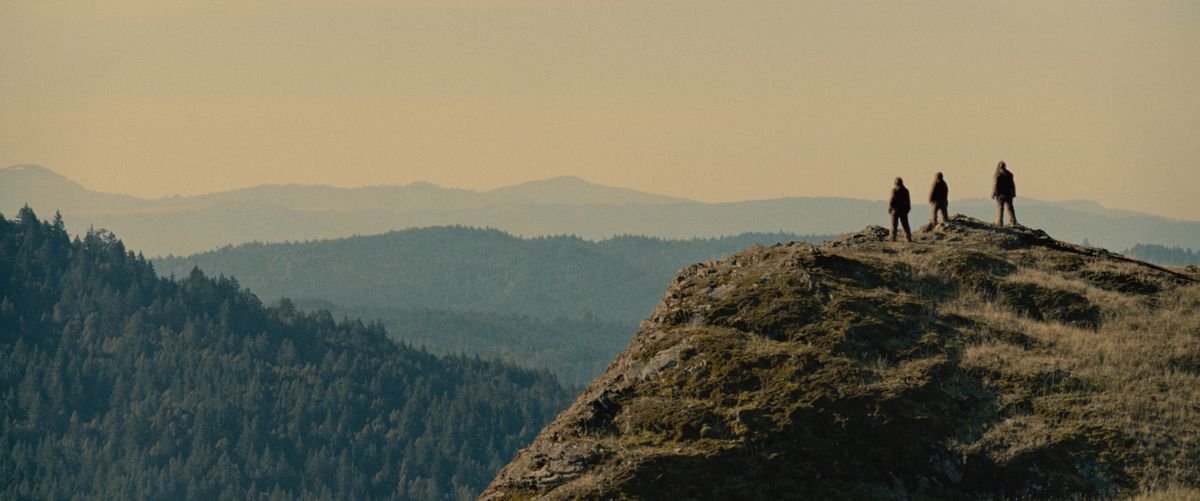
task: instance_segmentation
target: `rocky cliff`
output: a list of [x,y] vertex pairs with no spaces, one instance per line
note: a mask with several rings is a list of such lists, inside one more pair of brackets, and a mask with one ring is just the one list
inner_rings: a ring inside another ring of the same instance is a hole
[[623,354],[494,479],[483,499],[565,498],[752,499],[962,499],[1032,497],[1106,496],[1165,486],[1189,488],[1200,484],[1200,271],[1157,267],[1098,250],[1058,242],[1039,230],[994,227],[959,215],[950,222],[919,231],[913,244],[887,242],[884,229],[875,226],[818,246],[797,243],[750,249],[724,260],[691,266],[681,271]]

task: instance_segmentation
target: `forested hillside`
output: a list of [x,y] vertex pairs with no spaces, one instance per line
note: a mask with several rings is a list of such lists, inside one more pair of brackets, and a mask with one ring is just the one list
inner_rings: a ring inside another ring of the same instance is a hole
[[1200,252],[1176,246],[1170,247],[1152,244],[1138,244],[1124,251],[1124,254],[1143,260],[1160,264],[1183,266],[1190,265],[1200,265]]
[[297,307],[306,310],[324,309],[333,311],[335,318],[347,317],[376,320],[382,323],[393,337],[408,345],[436,353],[452,355],[483,355],[515,362],[524,367],[551,370],[565,384],[581,387],[605,369],[613,356],[624,347],[637,327],[636,323],[607,322],[591,316],[578,319],[543,319],[522,315],[485,312],[467,312],[426,309],[348,308],[319,302],[297,303]]
[[336,498],[468,499],[476,495],[501,465],[565,404],[568,396],[552,376],[475,358],[435,356],[389,340],[382,326],[353,321],[335,322],[330,313],[301,313],[288,300],[268,308],[231,278],[210,278],[196,270],[175,281],[158,277],[146,260],[132,253],[111,233],[93,232],[71,242],[60,219],[43,223],[26,207],[11,221],[0,216],[0,458],[0,499],[133,498]]
[[720,257],[758,243],[767,244],[797,240],[820,241],[827,237],[784,234],[747,234],[715,239],[670,240],[628,236],[594,242],[575,237],[519,238],[500,231],[455,227],[433,227],[327,241],[275,244],[248,244],[187,257],[172,257],[154,261],[161,274],[184,276],[197,266],[207,273],[231,275],[264,298],[293,297],[299,306],[329,309],[338,317],[381,319],[394,337],[439,353],[493,354],[531,366],[551,368],[564,380],[581,386],[598,374],[629,341],[638,323],[660,298],[662,286],[683,266]]
[[252,243],[189,256],[155,260],[155,267],[164,275],[184,276],[196,265],[207,273],[233,276],[262,297],[274,298],[286,295],[298,301],[323,300],[346,306],[378,308],[420,308],[524,314],[542,318],[579,318],[590,314],[613,321],[640,321],[661,296],[661,287],[681,266],[725,255],[757,243],[769,244],[803,238],[788,234],[748,234],[735,237],[676,241],[642,237],[621,237],[595,242],[568,236],[521,238],[499,231],[458,227],[432,227],[341,239],[298,243],[266,244]]

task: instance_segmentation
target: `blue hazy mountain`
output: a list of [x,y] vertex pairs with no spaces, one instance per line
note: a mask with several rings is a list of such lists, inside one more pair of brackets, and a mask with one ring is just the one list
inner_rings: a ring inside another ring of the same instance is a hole
[[[594,240],[624,234],[637,234],[667,238],[709,237],[750,232],[784,232],[802,234],[836,234],[887,221],[883,201],[822,197],[798,197],[726,203],[706,203],[599,185],[568,176],[481,192],[447,188],[425,183],[355,188],[290,185],[262,186],[197,196],[148,199],[92,191],[36,165],[0,168],[0,211],[11,215],[26,203],[44,212],[59,209],[70,228],[98,227],[116,231],[133,247],[148,255],[189,254],[228,245],[256,241],[297,241],[382,233],[405,228],[456,225],[497,228],[521,236],[569,234]],[[1140,243],[1200,249],[1200,222],[1177,220],[1133,211],[1109,209],[1088,201],[1047,202],[1021,198],[1017,204],[1018,215],[1023,223],[1043,229],[1066,241],[1083,242],[1117,251]],[[952,200],[951,211],[989,220],[993,210],[989,199]],[[924,218],[919,206],[913,216],[915,224]]]

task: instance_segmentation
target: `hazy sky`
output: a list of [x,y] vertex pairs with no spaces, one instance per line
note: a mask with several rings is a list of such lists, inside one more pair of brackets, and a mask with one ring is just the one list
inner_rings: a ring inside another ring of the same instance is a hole
[[709,201],[796,196],[886,197],[893,176],[903,175],[922,196],[935,170],[945,171],[953,198],[989,195],[990,172],[1001,158],[1012,166],[1021,195],[1052,200],[1083,199],[1182,218],[1200,217],[1200,2],[925,1],[502,1],[173,1],[76,2],[0,0],[0,164],[41,163],[96,190],[151,196],[199,193],[267,183],[300,183],[348,186],[429,181],[446,186],[481,189],[559,175],[577,175],[596,182]]

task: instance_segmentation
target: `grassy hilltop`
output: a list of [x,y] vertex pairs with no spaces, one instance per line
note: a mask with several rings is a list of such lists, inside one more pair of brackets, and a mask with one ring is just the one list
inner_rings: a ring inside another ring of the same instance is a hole
[[1057,241],[1038,230],[993,227],[963,216],[917,234],[915,244],[886,242],[884,229],[875,227],[818,246],[797,243],[751,249],[721,261],[695,265],[681,271],[627,349],[494,480],[484,499],[564,498],[939,499],[1102,497],[1144,495],[1147,500],[1195,495],[1200,478],[1200,276],[1195,268],[1172,270]]

